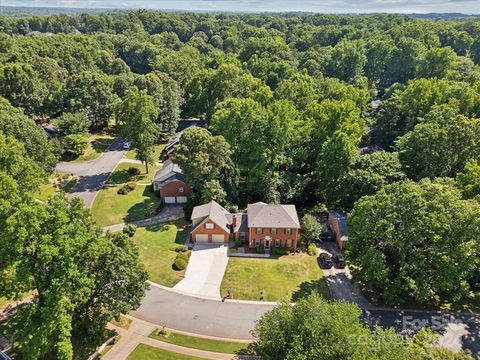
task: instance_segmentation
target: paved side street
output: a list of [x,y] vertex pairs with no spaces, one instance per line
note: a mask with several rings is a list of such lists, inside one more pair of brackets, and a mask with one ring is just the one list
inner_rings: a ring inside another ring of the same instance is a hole
[[79,176],[79,181],[68,195],[69,199],[76,196],[83,200],[87,208],[91,208],[97,192],[104,186],[112,172],[124,156],[125,152],[123,148],[123,143],[120,139],[116,139],[111,145],[107,151],[98,158],[88,162],[74,163],[62,162],[57,165],[55,171],[63,173],[70,173]]
[[245,340],[253,339],[250,332],[255,322],[266,312],[272,309],[276,305],[272,303],[263,303],[243,301],[222,301],[186,295],[177,291],[157,285],[151,285],[139,309],[130,313],[134,317],[162,326],[186,332],[218,337]]

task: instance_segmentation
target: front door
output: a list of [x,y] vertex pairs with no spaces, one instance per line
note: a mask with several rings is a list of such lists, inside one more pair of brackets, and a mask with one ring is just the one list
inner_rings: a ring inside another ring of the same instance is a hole
[[264,242],[264,248],[266,249],[270,249],[270,245],[271,241],[270,239],[265,239]]

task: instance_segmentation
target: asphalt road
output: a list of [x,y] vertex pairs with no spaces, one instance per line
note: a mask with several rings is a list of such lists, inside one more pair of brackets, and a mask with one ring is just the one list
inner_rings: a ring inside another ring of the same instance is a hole
[[372,308],[370,309],[364,309],[364,321],[373,327],[377,325],[383,328],[393,327],[398,332],[404,335],[412,335],[421,328],[426,327],[430,327],[435,331],[440,334],[439,346],[457,351],[463,348],[468,349],[472,352],[474,359],[480,359],[480,314],[471,314],[455,312],[446,313],[437,311],[405,310]]
[[97,193],[104,185],[112,172],[123,157],[126,151],[122,149],[123,144],[121,140],[117,139],[112,144],[107,151],[98,158],[89,162],[75,163],[61,162],[56,167],[56,172],[69,173],[79,176],[79,181],[69,194],[69,198],[76,196],[83,200],[87,208],[91,208],[94,199]]
[[259,319],[264,313],[272,309],[274,305],[266,303],[260,304],[237,302],[225,302],[185,295],[180,293],[155,286],[151,286],[144,299],[140,308],[130,313],[130,315],[148,322],[187,332],[218,337],[249,340],[253,338],[249,332],[254,326],[255,321]]

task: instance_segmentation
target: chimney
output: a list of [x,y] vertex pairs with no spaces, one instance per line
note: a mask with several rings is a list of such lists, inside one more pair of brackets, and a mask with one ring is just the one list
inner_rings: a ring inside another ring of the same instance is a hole
[[232,220],[232,230],[233,232],[235,228],[237,223],[237,216],[238,215],[234,214]]

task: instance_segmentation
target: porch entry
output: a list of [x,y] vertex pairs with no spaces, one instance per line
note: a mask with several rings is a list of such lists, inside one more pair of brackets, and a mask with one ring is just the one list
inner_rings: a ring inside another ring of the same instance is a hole
[[269,248],[270,250],[272,239],[270,237],[266,237],[264,240],[264,249],[268,250]]

